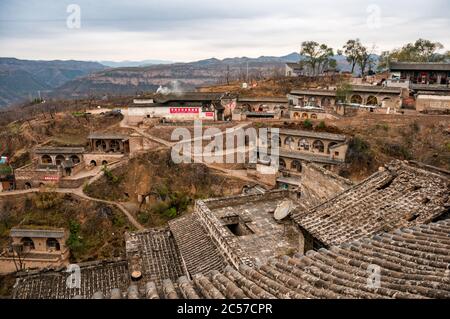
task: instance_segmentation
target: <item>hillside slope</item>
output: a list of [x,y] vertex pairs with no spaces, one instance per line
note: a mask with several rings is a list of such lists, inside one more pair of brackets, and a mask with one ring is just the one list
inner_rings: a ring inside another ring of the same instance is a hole
[[51,90],[73,79],[87,75],[91,73],[105,69],[105,66],[94,62],[72,61],[41,61],[21,60],[13,58],[0,58],[0,107],[13,103],[19,102],[30,97],[38,97],[38,90],[44,95]]

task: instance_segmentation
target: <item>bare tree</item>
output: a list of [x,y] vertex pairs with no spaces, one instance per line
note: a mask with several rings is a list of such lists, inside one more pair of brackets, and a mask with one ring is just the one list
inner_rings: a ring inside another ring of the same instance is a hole
[[25,259],[28,252],[23,249],[24,248],[23,244],[16,244],[11,241],[13,240],[10,240],[9,249],[10,252],[17,272],[21,271],[25,269],[25,265],[24,260]]
[[351,64],[351,73],[354,73],[355,66],[357,65],[362,45],[359,39],[354,39],[356,40],[348,40],[346,44],[343,46],[347,61]]
[[361,75],[364,77],[365,72],[368,66],[372,67],[371,66],[373,63],[373,53],[375,49],[374,45],[370,51],[366,48],[367,47],[361,46],[359,55],[357,60],[361,70]]
[[307,41],[302,43],[301,48],[300,54],[306,57],[305,63],[311,67],[312,75],[316,75],[327,66],[331,58],[334,54],[333,49],[329,47],[325,44],[320,44],[314,41]]

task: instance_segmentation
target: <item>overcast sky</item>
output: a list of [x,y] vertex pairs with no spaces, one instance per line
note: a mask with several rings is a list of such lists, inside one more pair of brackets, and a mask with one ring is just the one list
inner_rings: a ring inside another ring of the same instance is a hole
[[[213,57],[220,58],[242,56],[257,57],[263,55],[284,55],[298,50],[302,41],[313,40],[326,43],[334,48],[341,48],[347,39],[359,37],[368,46],[376,45],[378,51],[395,48],[420,37],[440,42],[450,51],[450,0],[429,0],[425,1],[407,0],[307,0],[166,0],[162,1],[150,0],[110,0],[106,1],[70,0],[0,0],[0,55],[25,59],[132,60],[157,59],[176,61],[190,61]],[[73,11],[67,12],[69,4],[77,4],[80,9],[80,28],[77,28],[77,13]]]

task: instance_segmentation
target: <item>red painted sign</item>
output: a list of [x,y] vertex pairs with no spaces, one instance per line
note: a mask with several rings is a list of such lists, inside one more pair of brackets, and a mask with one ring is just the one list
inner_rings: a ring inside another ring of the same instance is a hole
[[206,112],[205,115],[207,117],[214,117],[214,112]]
[[170,113],[173,114],[198,114],[199,112],[199,108],[197,107],[186,107],[182,108],[170,108]]
[[45,175],[44,180],[49,181],[58,181],[59,179],[59,177],[57,176],[46,176]]

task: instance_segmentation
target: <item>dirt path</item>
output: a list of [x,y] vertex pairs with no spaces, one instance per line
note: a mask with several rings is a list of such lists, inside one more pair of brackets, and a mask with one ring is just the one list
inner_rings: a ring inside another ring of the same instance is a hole
[[[112,201],[103,200],[91,197],[87,195],[83,192],[82,187],[79,188],[71,189],[58,188],[53,191],[64,194],[70,194],[81,198],[87,200],[107,204],[111,205],[116,207],[123,212],[133,226],[135,226],[138,230],[142,230],[145,228],[139,223],[138,223],[132,215],[121,203]],[[0,193],[0,197],[12,196],[17,195],[35,193],[41,192],[41,190],[37,188],[32,188],[34,189],[21,190],[4,192]]]
[[56,192],[61,193],[68,193],[79,197],[88,200],[101,203],[112,205],[116,207],[123,212],[130,222],[134,226],[139,230],[143,230],[144,228],[133,216],[122,204],[118,202],[112,201],[103,200],[91,197],[87,195],[83,192],[82,188],[72,189],[62,189],[60,188],[56,190]]

